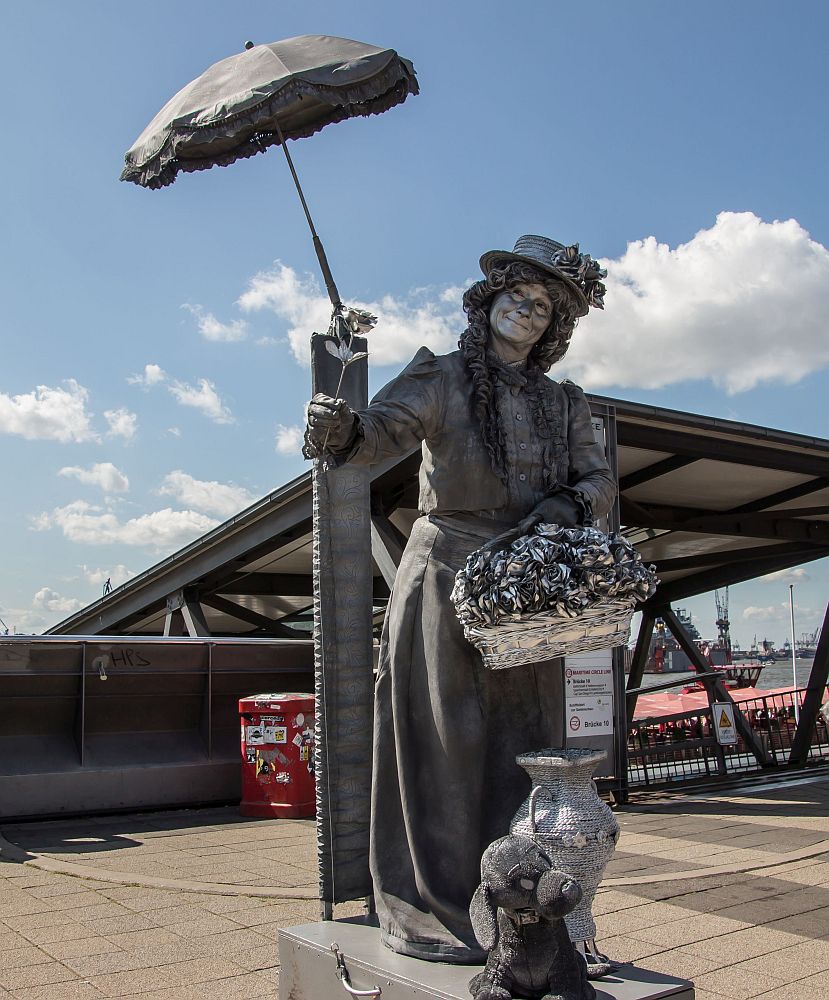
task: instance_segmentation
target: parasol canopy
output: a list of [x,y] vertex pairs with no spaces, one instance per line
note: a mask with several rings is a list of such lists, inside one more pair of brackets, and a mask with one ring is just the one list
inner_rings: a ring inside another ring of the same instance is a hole
[[310,136],[327,125],[350,118],[382,113],[419,91],[413,65],[394,50],[327,35],[305,35],[261,45],[248,44],[247,50],[217,62],[175,95],[152,120],[126,154],[121,178],[152,189],[172,184],[178,173],[228,165],[281,142],[281,137],[296,139]]
[[154,190],[172,184],[180,171],[204,170],[216,165],[225,166],[276,145],[281,145],[300,199],[335,316],[345,311],[285,141],[310,136],[330,124],[349,118],[382,113],[419,91],[413,65],[390,48],[380,48],[356,41],[325,35],[306,35],[258,46],[247,41],[244,51],[214,64],[174,96],[149,124],[125,155],[125,166],[120,178]]

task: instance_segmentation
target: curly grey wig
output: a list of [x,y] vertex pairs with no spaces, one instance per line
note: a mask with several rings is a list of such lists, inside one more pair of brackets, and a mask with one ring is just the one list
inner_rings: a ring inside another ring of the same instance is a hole
[[[503,482],[507,481],[505,450],[498,409],[494,404],[494,378],[491,361],[487,354],[490,334],[489,313],[493,300],[500,292],[521,283],[538,283],[544,286],[552,301],[553,317],[549,327],[531,350],[527,362],[528,389],[539,404],[538,381],[565,354],[578,319],[578,304],[564,283],[541,270],[520,262],[513,262],[502,268],[492,268],[487,277],[469,287],[463,297],[463,306],[468,318],[468,327],[460,337],[459,346],[472,378],[474,411],[480,422],[484,441],[493,470]],[[547,418],[541,405],[533,405],[534,424],[544,438],[549,437],[550,429],[542,425]]]

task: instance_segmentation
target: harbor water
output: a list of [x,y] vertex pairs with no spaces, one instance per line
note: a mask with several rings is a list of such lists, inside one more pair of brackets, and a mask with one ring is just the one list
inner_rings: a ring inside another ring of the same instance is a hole
[[[756,684],[757,689],[767,690],[785,687],[791,687],[793,675],[791,660],[781,660],[765,665]],[[689,672],[651,673],[644,674],[641,687],[649,687],[671,681],[684,682],[691,682],[694,677],[694,671]],[[805,658],[796,660],[797,687],[806,688],[813,663],[813,659]],[[747,661],[742,661],[735,666],[747,666]]]

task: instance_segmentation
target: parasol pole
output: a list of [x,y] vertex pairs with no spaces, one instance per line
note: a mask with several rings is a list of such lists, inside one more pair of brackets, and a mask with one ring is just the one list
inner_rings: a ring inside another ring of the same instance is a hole
[[[291,157],[277,116],[274,116],[274,122],[279,140],[285,156],[311,232],[313,243],[329,297],[335,312],[342,308],[342,304],[325,252],[323,245],[317,233]],[[245,49],[249,50],[255,47],[253,41],[245,41]]]
[[277,117],[275,120],[276,131],[304,211],[312,236],[313,245],[320,265],[328,294],[334,310],[341,310],[342,304],[325,252],[323,245],[316,231],[302,188]]

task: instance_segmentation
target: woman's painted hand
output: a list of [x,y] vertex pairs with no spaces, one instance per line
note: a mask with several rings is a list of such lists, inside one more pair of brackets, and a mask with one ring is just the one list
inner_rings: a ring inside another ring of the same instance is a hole
[[309,439],[320,450],[338,451],[344,449],[349,443],[353,435],[356,417],[344,399],[336,399],[321,393],[316,393],[306,408],[307,431]]
[[567,493],[558,493],[540,502],[529,517],[536,516],[536,523],[543,522],[557,524],[564,527],[575,527],[581,525],[583,520],[583,510],[575,498]]

